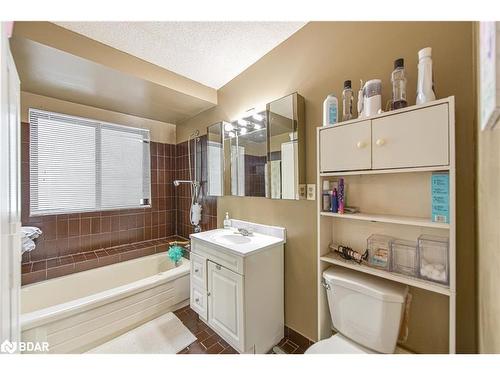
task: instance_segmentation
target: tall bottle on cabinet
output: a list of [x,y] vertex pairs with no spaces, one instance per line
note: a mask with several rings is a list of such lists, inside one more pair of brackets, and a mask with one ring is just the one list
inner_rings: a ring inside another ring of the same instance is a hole
[[418,52],[419,61],[418,66],[418,74],[417,91],[416,104],[423,104],[435,100],[436,98],[434,91],[433,79],[432,54],[432,50],[431,46],[426,48],[422,49]]

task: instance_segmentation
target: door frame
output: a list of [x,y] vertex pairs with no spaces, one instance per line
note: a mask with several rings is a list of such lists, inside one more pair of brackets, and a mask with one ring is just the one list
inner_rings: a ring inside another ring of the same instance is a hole
[[20,285],[21,252],[20,229],[21,223],[20,212],[20,83],[10,49],[8,32],[12,25],[1,21],[0,26],[0,162],[0,314],[0,344],[7,340],[12,343],[20,341]]

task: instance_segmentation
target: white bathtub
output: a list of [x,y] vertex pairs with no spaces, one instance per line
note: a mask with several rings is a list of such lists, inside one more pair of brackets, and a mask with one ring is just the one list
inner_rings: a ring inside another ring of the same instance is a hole
[[149,256],[52,279],[23,287],[21,293],[21,328],[23,341],[49,342],[49,353],[82,353],[156,317],[189,304],[189,260],[183,259],[178,267],[174,267],[171,261],[167,259],[166,252]]

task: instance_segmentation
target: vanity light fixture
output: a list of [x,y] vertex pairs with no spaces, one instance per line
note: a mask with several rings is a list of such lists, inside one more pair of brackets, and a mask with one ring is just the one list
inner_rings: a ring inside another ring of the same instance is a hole
[[225,123],[224,127],[225,131],[230,132],[233,130],[234,130],[234,126],[230,123]]
[[259,130],[263,127],[259,124],[254,124],[254,128],[255,130]]
[[263,116],[257,113],[256,113],[252,115],[253,119],[260,122],[261,121],[263,120]]
[[240,128],[239,131],[241,135],[243,135],[247,133],[247,128],[243,127],[244,128]]
[[240,119],[237,121],[238,125],[239,125],[243,127],[246,127],[248,125],[248,121],[243,119]]
[[234,138],[236,134],[234,133],[236,132],[230,131],[228,134],[228,135],[230,138]]

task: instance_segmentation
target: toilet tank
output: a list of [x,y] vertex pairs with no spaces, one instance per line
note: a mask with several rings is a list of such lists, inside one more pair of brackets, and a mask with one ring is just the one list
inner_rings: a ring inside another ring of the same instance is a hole
[[396,345],[406,297],[409,288],[405,285],[358,272],[338,267],[331,267],[323,272],[323,278],[328,286],[327,291],[328,302],[333,326],[339,333],[357,343],[380,353],[393,353]]

